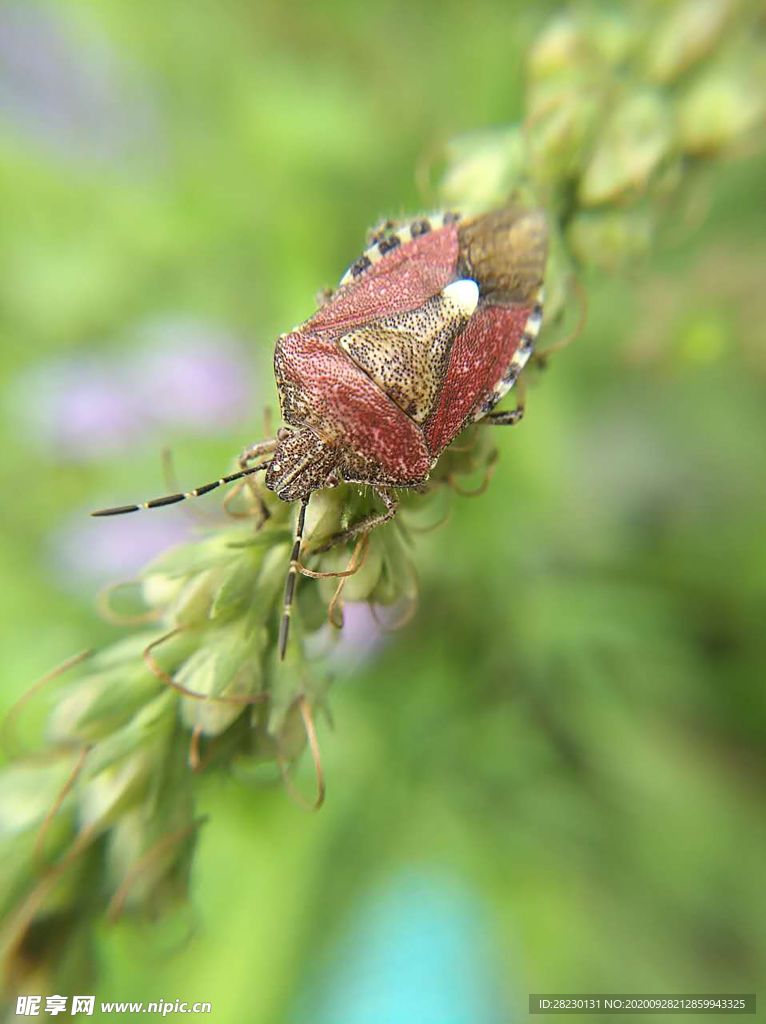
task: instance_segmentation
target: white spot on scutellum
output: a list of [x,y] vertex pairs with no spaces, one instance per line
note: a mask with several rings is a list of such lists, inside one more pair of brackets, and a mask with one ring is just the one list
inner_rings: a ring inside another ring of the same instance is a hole
[[471,317],[477,308],[479,297],[479,289],[477,283],[471,279],[460,279],[445,287],[442,291],[442,297],[455,308],[458,313],[467,318]]

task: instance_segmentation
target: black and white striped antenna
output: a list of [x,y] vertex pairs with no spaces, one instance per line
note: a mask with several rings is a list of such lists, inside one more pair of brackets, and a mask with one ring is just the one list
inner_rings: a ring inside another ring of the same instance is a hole
[[187,499],[200,497],[221,486],[225,485],[267,469],[270,464],[270,460],[255,467],[247,468],[204,485],[197,487],[190,491],[167,495],[141,503],[114,507],[98,510],[90,514],[95,517],[101,517],[125,514],[174,504]]

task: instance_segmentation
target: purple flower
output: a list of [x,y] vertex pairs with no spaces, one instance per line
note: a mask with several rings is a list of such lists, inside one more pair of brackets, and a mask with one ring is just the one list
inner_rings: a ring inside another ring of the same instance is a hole
[[33,137],[53,145],[70,156],[121,162],[128,153],[135,153],[144,162],[148,153],[156,162],[159,133],[156,124],[156,111],[145,95],[145,87],[128,86],[116,55],[106,42],[74,32],[56,9],[24,3],[14,3],[0,8],[0,115]]
[[50,546],[54,571],[66,588],[75,592],[90,594],[95,586],[132,579],[154,558],[171,546],[189,539],[195,524],[178,509],[164,516],[136,515],[116,529],[115,521],[92,519],[84,508],[50,537]]
[[128,369],[131,389],[136,396],[145,419],[199,431],[226,427],[245,419],[246,414],[257,409],[257,395],[249,370],[246,349],[234,337],[216,326],[179,317],[151,323],[140,332],[141,345],[132,355]]
[[385,634],[375,617],[371,605],[365,602],[345,604],[343,612],[344,622],[338,643],[333,652],[333,659],[342,664],[353,664],[370,659],[378,651],[385,641]]
[[317,632],[305,638],[306,646],[310,657],[315,658],[327,657],[334,668],[346,674],[373,657],[386,641],[385,633],[376,620],[370,605],[364,601],[343,604],[343,627],[340,631],[328,623]]
[[254,421],[253,430],[259,429],[257,392],[251,377],[245,347],[217,326],[178,318],[148,325],[139,332],[140,343],[125,356],[83,354],[46,363],[22,374],[15,390],[17,410],[27,432],[43,450],[74,461],[99,459],[124,451],[150,435],[163,443],[172,427],[208,433],[224,431],[239,422]]
[[18,410],[28,431],[41,448],[48,451],[58,459],[88,460],[101,458],[129,448],[146,431],[141,414],[130,391],[124,387],[124,376],[115,364],[92,357],[81,357],[51,361],[24,373],[19,380],[16,390]]

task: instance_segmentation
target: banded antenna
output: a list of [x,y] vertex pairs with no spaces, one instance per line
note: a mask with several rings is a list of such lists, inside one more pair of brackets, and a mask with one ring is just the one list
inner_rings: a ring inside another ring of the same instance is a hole
[[225,476],[213,482],[197,487],[190,491],[163,496],[146,502],[103,509],[92,512],[91,516],[100,517],[118,515],[174,504],[190,498],[196,498],[206,494],[219,487],[225,485],[267,469],[272,464],[270,460],[257,466],[244,469],[235,473]]
[[284,660],[286,652],[298,569],[300,550],[305,523],[306,510],[308,505],[310,496],[301,499],[301,504],[296,521],[293,547],[285,587],[283,611],[280,628],[278,648],[280,661]]

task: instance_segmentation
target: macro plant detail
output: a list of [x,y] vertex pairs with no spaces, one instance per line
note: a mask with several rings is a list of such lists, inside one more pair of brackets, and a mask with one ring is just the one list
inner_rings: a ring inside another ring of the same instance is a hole
[[[430,215],[374,228],[367,248],[307,323],[277,341],[276,375],[285,427],[274,438],[244,450],[237,469],[212,484],[146,503],[150,508],[234,484],[224,503],[231,519],[155,560],[135,581],[110,596],[104,610],[130,632],[119,644],[66,662],[47,681],[56,696],[40,751],[13,760],[0,781],[0,802],[6,825],[2,944],[8,989],[23,991],[32,970],[53,980],[61,962],[60,935],[87,934],[99,917],[160,916],[185,901],[199,821],[193,801],[198,774],[217,770],[248,773],[269,764],[293,791],[290,767],[307,746],[316,763],[316,796],[295,798],[317,807],[325,797],[315,720],[326,713],[327,675],[313,651],[328,622],[341,627],[344,600],[410,612],[417,596],[414,538],[450,490],[462,491],[461,478],[494,470],[498,450],[524,443],[524,433],[490,439],[482,424],[517,422],[517,410],[494,410],[529,361],[541,318],[541,283],[545,279],[545,332],[554,350],[581,314],[577,273],[618,271],[646,256],[672,217],[671,210],[698,189],[717,161],[745,149],[766,111],[766,61],[762,14],[755,5],[715,2],[640,13],[563,15],[541,34],[529,53],[526,120],[522,124],[460,139],[448,146],[436,206],[460,211],[458,218]],[[378,420],[348,412],[347,395],[385,396],[380,413],[390,425],[381,440]],[[311,391],[324,358],[325,378],[352,373],[356,385],[329,408],[327,386]],[[465,357],[473,333],[496,340],[497,356],[478,367]],[[429,341],[427,362],[395,361],[412,338]]]

